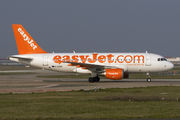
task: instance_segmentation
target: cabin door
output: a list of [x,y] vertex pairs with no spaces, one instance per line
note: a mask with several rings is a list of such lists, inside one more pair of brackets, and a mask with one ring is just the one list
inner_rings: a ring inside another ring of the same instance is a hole
[[151,56],[150,55],[146,55],[145,63],[146,61],[145,65],[146,63],[146,66],[151,66]]
[[48,66],[48,57],[49,56],[45,55],[43,57],[43,66]]

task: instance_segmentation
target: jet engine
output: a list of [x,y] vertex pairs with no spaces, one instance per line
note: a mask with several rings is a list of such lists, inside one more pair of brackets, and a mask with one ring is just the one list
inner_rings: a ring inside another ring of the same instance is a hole
[[115,68],[117,69],[105,69],[105,72],[103,74],[106,78],[114,80],[120,80],[124,78],[128,78],[129,77],[129,73],[124,73],[124,70],[120,68]]
[[117,69],[105,69],[105,72],[102,74],[107,77],[106,78],[115,80],[119,80],[122,79],[124,74],[122,73],[124,73],[123,69],[115,68]]

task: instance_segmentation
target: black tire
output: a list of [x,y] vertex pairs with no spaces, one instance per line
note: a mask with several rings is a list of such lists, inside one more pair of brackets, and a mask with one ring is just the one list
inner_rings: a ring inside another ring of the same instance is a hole
[[90,83],[93,83],[94,82],[94,78],[92,77],[90,77],[89,80]]
[[94,80],[94,82],[99,82],[100,80],[100,78],[99,77],[95,77]]

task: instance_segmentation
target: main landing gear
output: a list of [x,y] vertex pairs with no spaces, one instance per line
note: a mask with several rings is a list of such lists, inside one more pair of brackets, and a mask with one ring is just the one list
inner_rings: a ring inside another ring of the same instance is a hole
[[149,73],[147,73],[145,74],[149,77],[147,77],[147,82],[151,82],[151,79]]
[[90,83],[97,82],[101,81],[100,80],[100,78],[98,77],[90,77],[89,80]]

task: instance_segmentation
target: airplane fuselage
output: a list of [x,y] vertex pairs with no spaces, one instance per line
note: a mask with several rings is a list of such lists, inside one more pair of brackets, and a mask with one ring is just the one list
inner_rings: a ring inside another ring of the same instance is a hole
[[[56,71],[67,72],[87,73],[91,73],[92,72],[86,69],[81,69],[84,67],[73,66],[69,66],[70,62],[84,63],[97,65],[102,66],[100,65],[104,66],[105,69],[113,66],[115,68],[120,68],[124,69],[124,72],[132,73],[133,72],[156,72],[165,71],[170,69],[174,66],[170,62],[163,60],[158,61],[158,59],[164,58],[161,56],[156,54],[148,53],[48,53],[44,54],[31,54],[17,55],[13,55],[13,57],[18,57],[16,58],[11,58],[9,59],[17,62],[21,62],[23,64],[30,65],[42,68]],[[30,61],[24,60],[18,60],[19,57],[24,58],[33,58],[33,60],[28,60]]]

